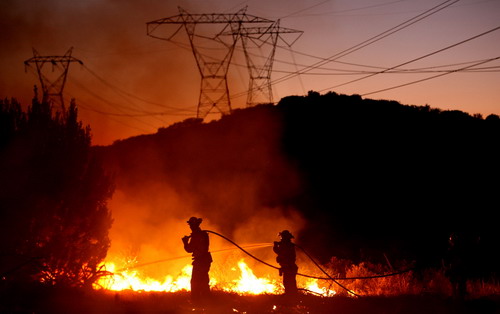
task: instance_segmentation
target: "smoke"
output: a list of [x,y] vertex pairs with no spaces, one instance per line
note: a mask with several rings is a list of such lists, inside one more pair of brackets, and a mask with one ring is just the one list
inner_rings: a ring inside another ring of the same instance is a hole
[[[108,256],[135,257],[138,264],[167,259],[164,263],[144,267],[144,271],[156,276],[176,273],[189,262],[189,257],[183,249],[181,238],[191,232],[186,222],[192,215],[203,218],[202,228],[220,233],[242,245],[276,242],[278,232],[287,229],[297,236],[305,222],[294,208],[287,205],[287,200],[293,198],[300,190],[300,182],[294,167],[283,155],[281,149],[281,135],[283,131],[280,118],[270,107],[262,106],[238,112],[219,121],[203,124],[183,125],[162,130],[158,134],[134,138],[118,142],[111,146],[102,148],[109,170],[116,174],[117,191],[109,205],[114,218],[114,224],[110,234],[112,245]],[[235,248],[223,239],[211,234],[211,251]],[[274,263],[274,254],[269,247],[257,251],[260,257]],[[223,263],[234,251],[214,254],[215,263]],[[246,256],[238,251],[240,257]]]
[[[0,69],[0,97],[15,97],[24,105],[29,104],[33,95],[33,85],[37,85],[42,92],[34,66],[25,70],[24,61],[32,57],[32,47],[43,56],[62,56],[73,46],[72,56],[82,61],[85,65],[71,64],[64,92],[66,101],[74,97],[80,109],[80,117],[85,124],[90,124],[94,133],[93,144],[107,145],[118,139],[146,133],[154,133],[159,128],[184,119],[188,116],[195,116],[199,93],[200,75],[185,33],[181,31],[175,38],[181,45],[152,38],[146,35],[146,22],[178,14],[177,3],[156,0],[144,1],[127,0],[123,1],[106,0],[67,1],[53,0],[42,1],[26,0],[18,1],[6,0],[0,2]],[[244,90],[248,83],[232,80],[233,93]],[[173,32],[178,26],[164,26],[165,30]],[[118,89],[147,101],[123,95]],[[87,68],[100,76],[104,82],[89,73]],[[165,114],[148,116],[147,113],[165,112]],[[46,73],[50,74],[51,68],[48,64]],[[238,72],[247,71],[239,68]]]
[[[186,230],[187,225],[180,218],[175,216],[175,212],[180,210],[177,205],[182,206],[182,202],[176,199],[175,194],[165,186],[156,190],[153,184],[144,187],[150,189],[152,199],[148,201],[139,197],[127,196],[127,192],[122,190],[117,191],[109,205],[113,215],[114,223],[110,231],[111,247],[108,253],[108,260],[110,256],[113,262],[118,263],[119,267],[134,266],[139,266],[145,263],[149,263],[171,259],[168,263],[159,263],[139,268],[141,272],[152,277],[166,275],[178,270],[189,263],[189,255],[183,251],[180,238],[190,229]],[[157,196],[158,191],[162,196]]]
[[[282,228],[288,228],[293,232],[301,226],[300,217],[280,201],[294,194],[299,185],[294,170],[280,153],[280,141],[281,127],[279,119],[270,115],[257,114],[246,118],[205,125],[201,128],[187,129],[173,136],[168,132],[124,142],[110,147],[109,171],[116,174],[117,186],[116,192],[109,205],[115,220],[110,235],[113,242],[109,254],[123,257],[125,265],[130,257],[138,258],[136,263],[186,256],[179,239],[190,232],[185,220],[192,216],[199,216],[204,219],[202,227],[220,232],[240,242],[271,242]],[[42,55],[62,55],[73,46],[73,55],[111,85],[161,105],[190,108],[197,107],[200,77],[191,50],[146,36],[146,22],[177,14],[178,4],[190,12],[230,12],[238,10],[220,6],[213,6],[214,1],[180,3],[166,2],[162,0],[139,1],[91,0],[77,2],[56,0],[38,1],[26,0],[22,1],[6,0],[0,2],[0,47],[0,69],[0,97],[16,97],[24,104],[29,104],[32,97],[33,85],[40,83],[32,68],[24,72],[24,61],[32,57],[32,47]],[[130,99],[93,76],[83,67],[72,63],[64,93],[67,98],[76,98],[80,119],[91,126],[94,144],[108,144],[119,138],[127,138],[134,135],[153,133],[158,129],[185,118],[185,112],[175,112],[170,116],[132,117],[126,119],[101,112],[119,114],[141,114],[166,110],[161,106]],[[226,248],[229,244],[211,235],[212,249]],[[236,79],[232,83],[234,93],[246,88],[248,83]],[[265,230],[256,228],[267,219],[277,222]],[[247,77],[246,69],[231,69],[236,76]],[[185,34],[179,34],[179,40],[186,42]],[[245,99],[238,99],[233,103],[233,107]],[[186,260],[171,263],[185,264],[190,260]],[[233,58],[243,58],[237,54]]]

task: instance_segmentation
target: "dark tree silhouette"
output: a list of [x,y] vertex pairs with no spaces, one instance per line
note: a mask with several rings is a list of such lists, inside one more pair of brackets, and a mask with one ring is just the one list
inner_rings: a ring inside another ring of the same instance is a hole
[[99,160],[91,153],[91,136],[89,127],[84,127],[78,120],[78,110],[73,100],[65,113],[54,112],[48,103],[40,103],[36,97],[25,113],[16,100],[0,100],[0,235],[1,273],[7,282],[32,281],[73,286],[82,286],[91,285],[99,273],[98,265],[105,258],[109,244],[108,232],[112,222],[111,215],[107,207],[107,200],[111,197],[114,187],[110,176],[106,175]]
[[[283,98],[277,106],[285,116],[284,147],[286,154],[295,160],[303,176],[306,209],[305,216],[314,223],[300,238],[313,243],[327,243],[332,246],[326,250],[323,245],[311,250],[319,255],[325,252],[345,253],[351,258],[357,254],[362,259],[366,258],[359,248],[368,247],[397,257],[430,259],[422,263],[438,263],[450,231],[461,230],[475,231],[493,244],[498,238],[498,225],[492,215],[498,203],[497,192],[500,187],[498,180],[500,173],[497,163],[500,157],[500,119],[494,114],[484,119],[478,114],[472,115],[456,110],[444,110],[422,106],[403,105],[394,101],[364,99],[356,95],[351,96],[329,93],[320,96],[311,91],[308,96],[292,96]],[[483,263],[489,263],[494,259],[486,258]]]

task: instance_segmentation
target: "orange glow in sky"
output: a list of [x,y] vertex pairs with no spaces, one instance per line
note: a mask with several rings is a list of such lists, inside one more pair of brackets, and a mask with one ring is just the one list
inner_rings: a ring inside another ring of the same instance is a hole
[[[500,60],[484,63],[471,70],[448,74],[430,80],[426,78],[469,66],[480,61],[500,56],[500,29],[438,53],[432,53],[500,26],[498,16],[500,0],[462,0],[458,1],[424,0],[307,0],[248,0],[244,1],[212,0],[203,1],[125,0],[39,1],[0,1],[0,97],[16,98],[27,105],[33,95],[33,86],[39,82],[32,68],[25,70],[23,62],[31,57],[33,47],[42,55],[62,55],[73,46],[73,56],[83,61],[84,66],[72,63],[64,93],[66,99],[75,98],[80,109],[80,119],[92,128],[94,145],[107,145],[116,140],[140,134],[154,133],[160,128],[196,115],[200,84],[200,76],[185,33],[181,31],[171,43],[146,36],[146,22],[179,14],[178,5],[192,13],[233,13],[246,6],[248,14],[280,21],[280,26],[305,31],[289,50],[283,42],[278,42],[272,76],[275,103],[287,95],[304,95],[310,90],[364,95],[368,98],[395,100],[408,105],[427,105],[445,110],[460,110],[473,114],[500,114]],[[231,94],[233,109],[245,106],[248,75],[240,42],[232,59],[228,76]],[[303,71],[307,67],[352,48],[442,3],[451,5],[436,13],[382,39],[343,56],[337,60]],[[404,71],[365,76],[400,65]],[[419,80],[423,82],[381,92],[373,92]],[[303,72],[286,80],[279,80],[297,71]]]

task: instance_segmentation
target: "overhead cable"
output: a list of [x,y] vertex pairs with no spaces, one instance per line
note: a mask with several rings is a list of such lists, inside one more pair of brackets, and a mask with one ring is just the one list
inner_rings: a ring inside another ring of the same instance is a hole
[[[431,56],[456,47],[463,44],[473,40],[491,33],[500,29],[500,26],[494,28],[479,34],[466,39],[459,42],[437,50],[414,59],[405,62],[389,68],[374,73],[361,78],[356,79],[321,90],[322,91],[331,89],[339,87],[372,77],[379,74],[387,73],[387,72],[420,60],[427,58]],[[472,67],[473,66],[469,66],[461,69],[451,71],[447,71],[446,74],[452,73],[458,71]],[[489,59],[484,62],[475,63],[475,65],[478,65],[495,60],[495,58]]]
[[[461,0],[447,0],[431,8],[409,19],[404,22],[397,25],[362,42],[322,60],[315,63],[300,70],[291,73],[275,80],[271,81],[271,86],[285,81],[297,76],[318,68],[330,62],[332,62],[381,40],[410,26],[447,8]],[[230,95],[233,97],[240,97],[251,91]]]
[[338,59],[361,49],[385,38],[410,26],[430,16],[435,14],[444,9],[456,3],[461,0],[447,0],[442,3],[416,16],[385,31],[362,42],[349,48],[342,51],[333,55],[332,56],[293,73],[272,81],[272,84],[276,84],[282,82],[291,78],[297,75],[316,69],[321,66],[327,63],[334,61]]
[[437,78],[450,74],[463,71],[474,67],[483,64],[494,61],[500,59],[500,55],[499,57],[492,58],[485,61],[482,61],[460,69],[451,70],[444,73],[443,73],[429,77],[398,85],[386,88],[381,89],[374,91],[362,94],[360,96],[364,96],[382,92],[391,90],[407,86]]
[[196,110],[191,110],[179,107],[170,106],[156,102],[151,101],[135,95],[128,92],[110,83],[106,80],[104,79],[88,67],[84,65],[83,67],[92,75],[104,84],[110,88],[111,88],[125,95],[149,104],[155,105],[161,107],[178,111],[184,111],[193,113]]

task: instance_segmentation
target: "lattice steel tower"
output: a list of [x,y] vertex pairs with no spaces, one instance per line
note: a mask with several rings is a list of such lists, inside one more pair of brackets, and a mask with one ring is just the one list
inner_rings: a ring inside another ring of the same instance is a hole
[[[241,37],[249,74],[249,86],[247,98],[247,106],[265,102],[273,102],[271,83],[271,75],[276,46],[280,39],[290,47],[304,32],[280,27],[281,22],[246,14],[246,8],[232,14],[219,13],[207,14],[191,14],[179,7],[179,14],[174,16],[152,21],[147,23],[147,34],[154,38],[170,40],[184,27],[201,76],[201,83],[197,117],[204,118],[215,108],[222,114],[227,114],[231,112],[231,102],[227,78],[229,66],[238,40]],[[250,51],[256,47],[260,50],[269,49],[263,63]],[[174,31],[159,34],[159,26],[168,24],[179,25]],[[205,26],[201,29],[196,27],[200,24]]]
[[[252,106],[261,103],[273,103],[273,96],[271,82],[271,77],[276,47],[280,40],[290,47],[302,34],[302,31],[280,27],[280,22],[279,20],[269,25],[248,27],[243,26],[240,31],[240,35],[242,39],[242,45],[244,50],[249,76],[249,87],[247,95],[247,106]],[[268,55],[262,56],[252,52],[252,50],[257,50],[262,54],[266,53]]]
[[[179,7],[179,14],[174,16],[152,21],[147,23],[147,34],[151,37],[168,40],[175,36],[183,27],[186,31],[201,77],[201,83],[197,117],[204,118],[215,108],[223,115],[231,112],[231,103],[229,92],[227,76],[230,63],[243,25],[261,23],[272,25],[273,21],[246,14],[246,8],[232,14],[219,13],[207,14],[191,14]],[[167,24],[178,25],[175,32],[159,35],[159,26]],[[201,23],[205,27],[201,29],[197,28]]]
[[[53,105],[59,106],[60,109],[63,113],[65,110],[63,92],[66,81],[70,63],[77,62],[83,64],[81,61],[71,56],[73,47],[71,48],[62,56],[41,56],[33,47],[33,57],[23,62],[27,68],[32,64],[35,64],[37,74],[41,85],[43,96],[42,100]],[[50,78],[47,72],[47,67],[43,68],[47,64],[52,64],[52,74]]]

